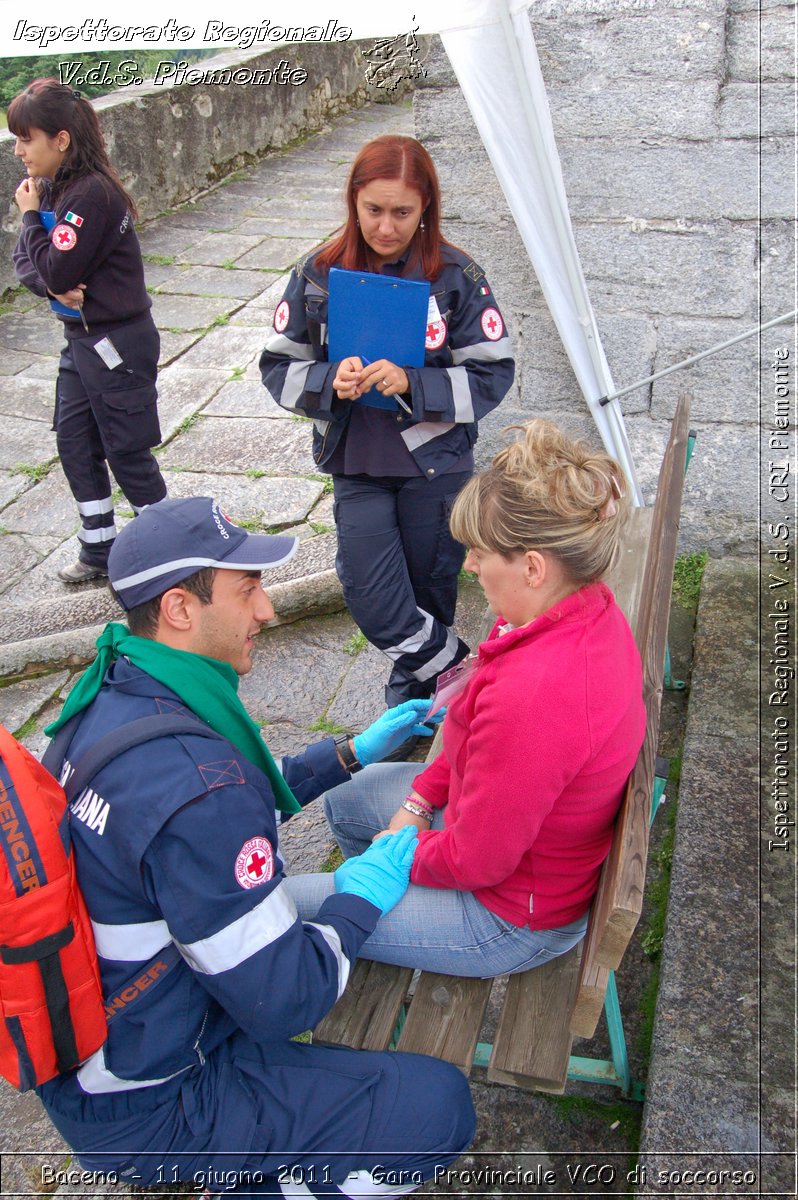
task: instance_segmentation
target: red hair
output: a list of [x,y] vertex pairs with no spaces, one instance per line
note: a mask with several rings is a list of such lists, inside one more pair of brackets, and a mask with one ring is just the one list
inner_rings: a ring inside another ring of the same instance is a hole
[[414,138],[395,135],[383,135],[366,144],[359,152],[353,164],[346,187],[347,221],[341,232],[321,249],[314,262],[323,269],[335,266],[351,270],[380,271],[375,255],[363,238],[358,223],[356,205],[358,193],[375,180],[398,180],[419,193],[423,203],[423,230],[420,225],[414,234],[406,269],[419,265],[426,279],[435,280],[442,270],[441,244],[447,244],[440,231],[440,189],[435,167],[427,150]]

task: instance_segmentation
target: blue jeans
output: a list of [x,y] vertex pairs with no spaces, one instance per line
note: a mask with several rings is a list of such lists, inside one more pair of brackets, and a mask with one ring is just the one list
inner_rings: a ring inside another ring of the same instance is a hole
[[[515,926],[487,909],[472,893],[410,885],[399,905],[383,917],[360,951],[363,958],[453,975],[485,978],[519,972],[543,963],[571,949],[584,935],[588,915],[555,930],[536,930]],[[324,796],[326,818],[346,858],[363,852],[377,832],[385,829],[424,765],[413,763],[374,764]],[[329,873],[292,876],[287,880],[301,918],[312,921],[324,899],[335,891],[334,876]],[[432,828],[443,828],[443,814],[437,811]]]

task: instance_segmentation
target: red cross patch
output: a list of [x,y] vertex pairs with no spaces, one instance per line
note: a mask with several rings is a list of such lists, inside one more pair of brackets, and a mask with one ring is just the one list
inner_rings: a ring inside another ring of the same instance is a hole
[[56,249],[63,251],[69,251],[77,244],[77,234],[73,228],[69,225],[63,223],[56,226],[52,231],[51,240]]
[[271,879],[274,873],[274,857],[271,845],[267,839],[260,837],[255,837],[244,843],[236,859],[234,868],[235,878],[241,888],[248,889],[261,885]]
[[444,345],[447,335],[447,327],[445,319],[441,319],[429,323],[426,328],[426,334],[425,349],[433,351],[439,349]]
[[502,317],[496,308],[490,307],[482,312],[481,321],[481,328],[486,338],[493,341],[497,341],[503,336],[504,330]]
[[290,314],[290,308],[287,300],[282,300],[275,311],[274,318],[274,328],[278,333],[282,333],[288,325]]

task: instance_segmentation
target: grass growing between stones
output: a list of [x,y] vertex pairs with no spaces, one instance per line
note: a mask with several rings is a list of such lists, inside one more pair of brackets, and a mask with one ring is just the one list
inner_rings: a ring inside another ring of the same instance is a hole
[[676,560],[674,570],[672,593],[674,599],[682,608],[693,608],[697,606],[700,592],[701,583],[706,565],[708,556],[706,551],[681,554]]
[[22,475],[34,482],[40,482],[47,476],[54,465],[56,460],[51,460],[50,462],[35,465],[22,463],[15,465],[10,472],[11,476],[18,475]]
[[639,1145],[642,1111],[641,1106],[630,1101],[599,1101],[586,1096],[566,1095],[558,1096],[546,1095],[545,1099],[556,1108],[564,1123],[580,1124],[586,1116],[606,1122],[608,1130],[618,1129],[630,1153],[635,1153]]
[[367,637],[358,629],[350,638],[344,646],[344,651],[350,656],[355,657],[367,646]]

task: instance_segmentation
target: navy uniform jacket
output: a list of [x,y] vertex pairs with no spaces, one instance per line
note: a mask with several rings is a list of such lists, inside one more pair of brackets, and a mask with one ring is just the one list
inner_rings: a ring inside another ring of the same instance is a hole
[[[504,323],[483,271],[460,250],[446,244],[441,247],[444,268],[430,288],[441,318],[428,325],[424,367],[404,367],[410,383],[412,415],[398,414],[401,437],[424,475],[430,479],[453,468],[469,453],[477,438],[477,422],[501,402],[514,380],[514,361]],[[327,361],[327,277],[315,267],[314,254],[294,269],[260,360],[262,379],[268,391],[281,406],[314,419],[313,455],[323,469],[345,432],[352,410],[351,402],[339,400],[331,387],[337,369]],[[408,271],[404,278],[424,278],[419,272]]]
[[[12,257],[19,281],[37,295],[63,294],[82,283],[86,284],[83,311],[92,336],[101,334],[121,323],[134,320],[149,311],[153,302],[146,290],[140,245],[125,201],[116,188],[99,174],[88,174],[59,189],[54,228],[50,234],[41,223],[38,212],[23,213],[21,233]],[[67,337],[86,337],[84,326],[76,310],[75,320],[62,317]],[[52,185],[46,181],[41,209],[51,209]]]
[[[58,1077],[38,1090],[51,1115],[102,1121],[113,1120],[124,1098],[125,1112],[155,1108],[180,1087],[202,1088],[203,1063],[236,1030],[263,1044],[283,1042],[317,1023],[342,993],[359,948],[376,926],[380,910],[360,897],[344,894],[328,897],[314,922],[301,923],[285,883],[278,849],[274,802],[267,778],[228,742],[192,735],[165,737],[122,753],[97,775],[91,787],[72,800],[71,823],[79,880],[92,920],[106,999],[137,976],[150,959],[174,942],[180,956],[177,965],[146,987],[139,1000],[110,1023],[107,1043],[75,1071]],[[98,696],[86,712],[69,749],[65,772],[100,736],[137,718],[160,713],[188,713],[179,698],[123,658],[113,665]],[[301,804],[347,779],[330,738],[283,762],[284,775]]]

